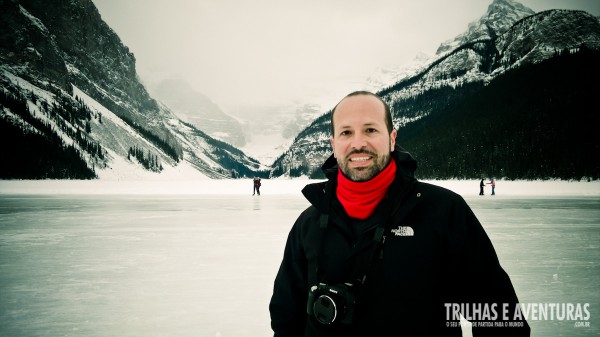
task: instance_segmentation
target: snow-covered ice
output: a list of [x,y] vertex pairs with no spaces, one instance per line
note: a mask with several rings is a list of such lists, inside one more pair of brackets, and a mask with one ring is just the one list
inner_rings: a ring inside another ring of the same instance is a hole
[[[0,194],[157,194],[174,195],[181,194],[190,195],[206,194],[229,195],[246,195],[248,190],[252,191],[252,179],[232,179],[216,180],[187,174],[194,169],[183,165],[180,170],[169,167],[166,174],[157,174],[149,172],[144,176],[120,177],[110,176],[105,179],[84,181],[70,180],[0,180]],[[512,181],[496,180],[496,196],[600,196],[600,181],[566,181],[556,180]],[[278,178],[274,179],[262,179],[263,191],[267,194],[284,194],[297,195],[305,185],[314,181],[303,179],[295,179]],[[426,182],[447,188],[465,197],[479,194],[479,180],[435,180]],[[486,184],[485,193],[490,195],[491,187]]]
[[[220,336],[251,337],[272,335],[269,325],[268,304],[288,231],[298,215],[308,204],[299,193],[307,180],[264,179],[260,197],[252,195],[252,180],[146,181],[0,181],[0,336]],[[573,321],[530,321],[533,336],[597,336],[600,331],[600,293],[598,286],[600,267],[600,191],[598,182],[497,182],[496,196],[478,196],[478,181],[435,181],[463,195],[485,227],[522,303],[591,303],[590,327],[576,328]]]

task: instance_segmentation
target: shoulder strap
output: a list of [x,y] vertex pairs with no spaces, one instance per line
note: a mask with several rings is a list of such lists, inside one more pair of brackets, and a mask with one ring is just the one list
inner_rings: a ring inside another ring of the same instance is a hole
[[317,246],[319,250],[318,254],[313,258],[308,261],[308,277],[309,287],[318,284],[319,265],[319,261],[323,253],[325,244],[325,239],[329,222],[329,210],[331,203],[333,199],[333,184],[325,184],[325,195],[323,199],[323,203],[321,206],[321,213],[319,217],[319,222],[320,232],[318,238]]
[[[361,286],[365,283],[368,275],[376,259],[383,259],[383,247],[385,243],[386,233],[389,233],[393,224],[403,219],[408,213],[412,209],[412,205],[405,203],[409,200],[407,196],[412,190],[417,181],[412,181],[406,185],[402,195],[394,201],[388,198],[384,199],[381,211],[382,213],[389,216],[378,224],[374,231],[373,238],[374,244],[367,262],[361,265],[359,264],[355,266],[351,274],[351,279],[356,280]],[[400,186],[391,186],[397,188]],[[397,204],[392,204],[393,201]]]
[[[375,243],[372,248],[368,259],[363,263],[357,263],[348,274],[349,278],[353,284],[364,284],[373,264],[378,257],[377,254],[380,254],[379,258],[383,258],[383,246],[385,242],[386,233],[390,231],[392,224],[400,218],[404,218],[412,207],[408,205],[403,205],[407,195],[414,185],[414,181],[406,187],[403,195],[398,200],[394,206],[389,198],[384,199],[381,210],[382,214],[389,214],[389,216],[378,224],[373,233],[373,240]],[[318,284],[319,260],[323,254],[329,221],[329,212],[331,203],[333,199],[333,184],[326,184],[324,203],[321,208],[321,214],[319,218],[319,223],[321,232],[319,236],[317,244],[319,248],[319,253],[312,259],[308,261],[308,281],[311,286]],[[350,256],[354,252],[350,252]]]

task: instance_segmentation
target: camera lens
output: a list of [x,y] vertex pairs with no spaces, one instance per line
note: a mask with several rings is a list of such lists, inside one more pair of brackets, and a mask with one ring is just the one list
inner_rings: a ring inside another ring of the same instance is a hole
[[337,307],[335,301],[330,297],[326,295],[320,295],[314,303],[313,310],[314,316],[320,323],[325,324],[330,324],[334,322],[337,316]]

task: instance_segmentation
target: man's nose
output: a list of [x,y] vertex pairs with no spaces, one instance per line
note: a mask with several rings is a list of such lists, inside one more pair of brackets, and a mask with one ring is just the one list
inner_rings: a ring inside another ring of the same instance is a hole
[[366,139],[364,135],[360,133],[355,133],[353,139],[352,137],[351,144],[352,148],[359,149],[366,147]]

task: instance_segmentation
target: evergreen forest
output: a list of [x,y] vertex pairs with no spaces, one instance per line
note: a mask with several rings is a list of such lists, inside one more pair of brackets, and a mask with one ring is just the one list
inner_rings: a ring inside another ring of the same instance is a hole
[[533,179],[600,179],[600,136],[596,129],[600,121],[597,96],[600,91],[600,52],[583,48],[573,53],[567,50],[558,53],[555,57],[538,64],[526,65],[497,77],[487,85],[476,83],[456,88],[441,88],[395,104],[393,109],[403,115],[414,109],[428,110],[429,115],[400,128],[396,141],[414,156],[419,164],[416,174],[419,178],[432,179],[467,179],[480,178]]

